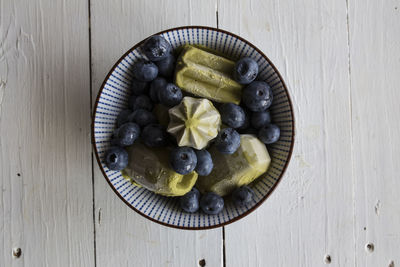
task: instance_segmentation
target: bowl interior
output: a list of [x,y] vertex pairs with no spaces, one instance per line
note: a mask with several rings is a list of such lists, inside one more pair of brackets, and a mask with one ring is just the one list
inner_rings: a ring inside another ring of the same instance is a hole
[[221,226],[236,220],[248,214],[264,201],[273,190],[281,178],[286,168],[290,158],[294,139],[294,121],[291,102],[287,89],[279,73],[266,56],[254,46],[236,35],[217,29],[202,27],[183,27],[169,30],[159,33],[167,39],[174,48],[187,44],[199,44],[213,49],[231,58],[236,59],[246,56],[252,57],[258,62],[260,71],[258,79],[265,81],[271,86],[274,96],[273,106],[270,108],[273,120],[281,129],[281,139],[276,143],[267,147],[272,160],[267,172],[250,185],[255,191],[254,202],[245,207],[235,207],[230,200],[226,200],[224,211],[217,215],[207,215],[201,212],[191,214],[183,212],[179,207],[178,198],[160,196],[142,188],[136,187],[122,177],[121,172],[111,171],[105,166],[103,158],[105,152],[110,145],[109,141],[115,127],[116,117],[120,111],[127,108],[130,94],[130,85],[132,77],[132,65],[138,59],[144,57],[140,50],[140,43],[128,51],[115,65],[107,76],[98,95],[95,108],[93,122],[93,139],[96,156],[104,176],[114,190],[126,204],[142,215],[152,220],[169,226],[187,229],[203,229]]

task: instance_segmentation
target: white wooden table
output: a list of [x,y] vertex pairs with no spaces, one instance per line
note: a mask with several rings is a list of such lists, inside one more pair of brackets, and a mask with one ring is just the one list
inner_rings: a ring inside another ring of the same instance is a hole
[[[312,0],[252,1],[202,0],[0,0],[0,266],[229,266],[361,266],[400,266],[400,0],[348,0],[328,1]],[[207,231],[185,231],[168,228],[149,221],[132,211],[113,192],[104,179],[93,157],[90,135],[91,109],[101,83],[114,62],[135,43],[160,30],[182,25],[204,25],[217,27],[239,34],[263,50],[277,66],[288,86],[295,106],[296,126],[296,145],[289,168],[277,189],[263,205],[247,217],[226,227]]]

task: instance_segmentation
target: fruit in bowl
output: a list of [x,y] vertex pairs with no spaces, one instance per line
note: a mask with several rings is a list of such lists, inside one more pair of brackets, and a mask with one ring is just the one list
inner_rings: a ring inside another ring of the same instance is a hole
[[[224,57],[191,45],[185,45],[180,52],[175,69],[175,83],[167,83],[163,77],[157,78],[158,68],[154,63],[165,59],[171,51],[171,46],[162,36],[156,35],[149,38],[143,45],[144,54],[152,61],[139,60],[133,67],[135,78],[142,82],[155,82],[151,84],[152,91],[147,94],[135,95],[135,89],[130,99],[130,107],[133,113],[131,121],[123,123],[115,132],[116,146],[127,147],[129,160],[117,163],[124,176],[154,193],[169,196],[180,196],[188,194],[181,202],[186,207],[191,206],[184,201],[197,201],[191,196],[194,185],[205,195],[202,209],[205,213],[216,214],[222,210],[224,197],[243,186],[246,186],[268,170],[270,158],[265,144],[272,144],[279,139],[279,126],[267,123],[259,132],[260,137],[249,134],[239,134],[234,128],[242,127],[245,122],[245,112],[239,105],[242,98],[246,108],[263,114],[272,103],[273,95],[268,83],[260,81],[254,81],[258,74],[258,64],[253,58],[245,57],[236,62]],[[162,125],[144,123],[138,112],[146,113],[153,110],[154,104],[152,100],[158,101],[168,109],[169,117],[169,124],[166,132]],[[208,161],[208,169],[198,168],[203,175],[198,178],[196,170],[198,162],[197,156],[203,154],[194,151],[203,149],[206,156],[200,156],[201,162]],[[110,156],[105,163],[110,169],[115,168],[116,164]],[[176,145],[168,142],[167,133],[177,140]],[[223,103],[218,111],[213,105]],[[107,153],[115,153],[117,148],[113,147]],[[118,116],[123,117],[127,111],[123,110]],[[141,130],[142,138],[135,143]],[[226,127],[221,130],[221,118]],[[192,95],[183,97],[182,91]],[[257,125],[260,120],[254,117]],[[137,82],[132,85],[137,89]],[[209,192],[214,193],[206,197]],[[139,124],[145,128],[140,129]],[[243,88],[242,84],[248,85]]]
[[[256,207],[264,196],[263,190],[270,190],[271,184],[265,184],[265,173],[280,175],[279,169],[271,165],[278,154],[282,132],[286,142],[287,127],[280,122],[281,112],[274,112],[274,98],[279,99],[278,107],[283,96],[276,87],[281,82],[265,76],[269,67],[255,56],[259,52],[240,39],[242,49],[233,53],[235,45],[229,45],[225,53],[225,46],[214,45],[212,49],[207,44],[183,40],[169,37],[168,33],[152,36],[140,44],[140,49],[134,49],[131,56],[125,56],[103,88],[114,90],[129,83],[131,87],[129,91],[124,88],[112,95],[105,91],[104,96],[108,105],[103,108],[102,102],[96,102],[96,119],[115,111],[115,106],[120,106],[113,119],[102,122],[104,126],[95,123],[95,129],[116,129],[101,141],[95,137],[97,150],[101,146],[103,163],[110,183],[124,200],[150,218],[171,225],[164,217],[160,217],[164,210],[180,223],[176,209],[180,205],[183,220],[188,217],[194,226],[217,225],[217,222],[199,220],[206,214],[227,222]],[[128,106],[118,102],[129,98]],[[171,200],[161,201],[158,195]],[[168,205],[177,201],[178,205]],[[190,38],[187,30],[185,37]],[[159,204],[165,208],[159,209]]]

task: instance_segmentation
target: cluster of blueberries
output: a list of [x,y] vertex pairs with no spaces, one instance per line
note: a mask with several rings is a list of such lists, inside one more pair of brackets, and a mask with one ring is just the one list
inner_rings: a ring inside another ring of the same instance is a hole
[[240,137],[239,133],[244,133],[255,134],[264,144],[271,144],[277,142],[280,136],[280,128],[276,125],[271,123],[271,115],[268,109],[271,105],[273,100],[273,94],[271,88],[266,82],[260,81],[254,81],[258,74],[258,64],[253,58],[245,57],[236,62],[234,69],[233,76],[238,83],[246,85],[242,94],[242,106],[231,103],[222,104],[219,109],[222,120],[222,122],[229,127],[221,130],[218,135],[215,142],[216,148],[222,153],[231,154],[235,152],[240,145]]
[[[220,153],[229,154],[233,154],[240,146],[240,133],[256,134],[261,141],[266,144],[272,144],[279,140],[280,134],[280,128],[276,125],[271,123],[271,115],[268,109],[271,105],[273,100],[273,94],[271,88],[266,82],[260,81],[254,81],[258,74],[258,63],[253,59],[246,57],[241,59],[235,64],[233,76],[238,83],[246,85],[242,95],[242,106],[231,103],[222,104],[219,108],[222,121],[228,127],[221,130],[213,143]],[[180,204],[182,209],[188,212],[194,212],[198,210],[200,206],[203,211],[208,214],[217,214],[223,209],[224,203],[223,198],[212,192],[206,194],[201,197],[199,191],[194,188],[180,199]],[[242,186],[233,191],[232,195],[232,199],[235,205],[240,206],[248,204],[253,200],[254,192],[249,186]],[[198,152],[178,150],[185,154],[180,154],[176,152],[174,156],[179,167],[196,166],[196,153],[199,160]],[[212,160],[209,153],[204,150],[202,157],[206,157],[210,162],[208,166],[212,166]]]
[[[109,169],[118,171],[124,169],[128,164],[128,154],[124,147],[130,146],[140,137],[143,143],[149,147],[159,147],[166,146],[173,141],[164,127],[157,122],[157,118],[152,111],[155,103],[160,103],[167,107],[172,107],[180,103],[183,97],[181,89],[171,82],[176,60],[173,54],[171,45],[162,36],[152,36],[143,44],[142,51],[149,60],[140,60],[133,65],[133,72],[135,77],[132,81],[132,95],[129,100],[129,109],[121,111],[117,118],[117,128],[113,134],[110,149],[105,152],[105,163]],[[257,134],[259,139],[266,144],[271,144],[277,141],[280,135],[279,127],[271,123],[271,116],[268,109],[272,103],[273,97],[272,91],[266,82],[254,81],[258,74],[258,65],[253,59],[245,57],[241,59],[236,63],[233,76],[236,81],[247,85],[243,92],[242,99],[243,107],[232,103],[222,104],[219,109],[222,121],[228,128],[221,129],[214,141],[214,145],[219,152],[226,154],[233,154],[240,146],[240,133],[248,133]],[[175,172],[184,175],[195,170],[200,176],[206,176],[210,174],[213,168],[213,163],[210,153],[206,150],[195,150],[189,147],[176,147],[171,151],[170,160],[170,165]],[[199,190],[194,188],[180,199],[181,208],[188,212],[194,212],[201,208],[206,214],[217,214],[223,209],[224,201],[222,197],[212,192],[200,196]],[[245,205],[251,202],[254,192],[247,186],[242,186],[234,191],[232,195],[233,200],[236,205]]]
[[236,121],[224,121],[224,116],[221,114],[224,123],[234,128],[237,128],[239,132],[244,133],[256,134],[261,141],[266,144],[272,144],[279,140],[280,134],[280,128],[276,125],[271,123],[271,115],[268,109],[271,105],[273,101],[273,93],[270,87],[266,82],[260,81],[255,81],[259,70],[257,62],[253,59],[248,57],[244,57],[238,61],[235,65],[233,76],[238,83],[246,85],[242,94],[242,107],[232,104],[228,104],[229,106],[221,111],[223,113],[232,112],[236,114]]
[[140,136],[145,145],[149,147],[157,147],[166,146],[169,141],[169,137],[164,127],[157,123],[157,119],[152,111],[155,103],[160,103],[166,106],[171,107],[180,103],[183,97],[181,89],[174,84],[170,82],[175,68],[175,59],[171,46],[165,39],[160,36],[153,36],[146,41],[142,48],[143,52],[149,60],[139,60],[133,66],[134,78],[131,85],[132,95],[129,100],[129,109],[121,111],[117,118],[117,128],[114,132],[111,142],[112,145],[105,155],[105,163],[109,169],[118,171],[124,169],[128,164],[128,154],[124,147],[132,145]]
[[[207,214],[213,215],[217,214],[221,212],[224,206],[224,199],[217,194],[213,192],[209,192],[201,196],[199,191],[193,186],[192,190],[180,198],[180,205],[183,210],[187,212],[192,213],[198,211],[200,207],[203,212]],[[246,186],[242,186],[233,191],[232,196],[233,203],[237,206],[243,206],[251,202],[253,198],[254,192],[250,187]]]

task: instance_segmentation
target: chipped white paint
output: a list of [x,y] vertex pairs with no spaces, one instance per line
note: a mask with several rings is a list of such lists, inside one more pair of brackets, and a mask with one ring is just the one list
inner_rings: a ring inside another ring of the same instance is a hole
[[[235,32],[252,41],[270,57],[284,76],[293,98],[296,114],[296,142],[293,159],[285,177],[269,200],[253,214],[238,223],[226,227],[226,266],[321,266],[324,262],[334,266],[386,266],[389,259],[399,264],[400,232],[400,210],[398,191],[400,184],[398,177],[399,167],[394,162],[399,161],[399,124],[394,118],[399,112],[399,69],[400,13],[394,10],[395,2],[359,1],[349,1],[349,15],[346,1],[321,2],[317,1],[288,1],[270,2],[266,1],[232,2],[220,1],[219,12],[219,23],[221,27]],[[348,19],[350,23],[350,41],[348,35]],[[358,61],[354,63],[353,52]],[[369,254],[364,250],[367,245]]]
[[[400,199],[399,195],[400,125],[398,121],[400,92],[398,88],[400,81],[400,4],[399,0],[379,1],[348,0],[338,1],[238,1],[208,0],[204,1],[130,0],[117,1],[91,0],[92,103],[108,70],[123,53],[137,42],[150,34],[169,27],[187,25],[217,25],[217,10],[219,27],[241,35],[263,50],[277,66],[287,83],[295,106],[296,126],[296,142],[291,163],[282,182],[268,200],[257,211],[240,221],[225,227],[226,266],[370,266],[397,266],[400,262]],[[98,266],[198,266],[203,258],[207,266],[223,266],[223,252],[222,229],[196,232],[175,230],[150,222],[129,209],[111,190],[94,162],[94,208],[91,175],[89,96],[89,23],[88,0],[56,1],[14,1],[0,0],[0,266],[94,266],[95,258]],[[96,259],[94,249],[94,237],[96,241]]]
[[[96,217],[96,238],[97,266],[197,266],[200,260],[205,259],[207,266],[222,266],[222,233],[221,229],[197,232],[193,231],[184,231],[161,226],[146,219],[136,213],[128,207],[119,199],[106,182],[98,167],[95,161],[95,207],[97,212]],[[92,48],[93,94],[93,101],[107,73],[121,55],[135,44],[151,34],[170,27],[193,24],[216,26],[216,18],[215,1],[189,1],[185,0],[171,1],[148,0],[134,1],[121,1],[117,3],[106,0],[92,1],[91,12]]]
[[[349,45],[350,49],[352,132],[354,211],[355,260],[358,266],[400,266],[400,148],[400,125],[399,121],[400,107],[399,103],[400,97],[400,1],[396,0],[384,1],[371,1],[355,0],[349,2]],[[368,249],[368,254],[364,249],[369,242],[374,250]]]
[[88,31],[88,8],[87,1],[76,0],[66,1],[43,0],[37,1],[23,0],[17,1],[0,0],[0,107],[1,111],[0,124],[0,266],[94,266],[91,175],[90,117],[89,115],[90,95]]
[[[328,262],[333,266],[354,266],[354,258],[351,155],[348,56],[346,12],[346,1],[332,1],[322,4],[318,1],[287,1],[255,3],[246,6],[243,1],[238,1],[239,9],[231,8],[236,5],[221,1],[220,16],[220,26],[238,33],[253,42],[267,54],[281,72],[289,88],[295,107],[296,129],[296,140],[294,156],[285,176],[280,185],[267,202],[247,218],[235,224],[226,227],[226,255],[227,266],[245,266],[246,262],[250,262],[249,266],[320,266]],[[249,240],[245,244],[240,240]],[[251,16],[258,19],[249,20]]]
[[2,106],[4,94],[5,89],[6,85],[6,81],[0,80],[0,119],[1,121]]

